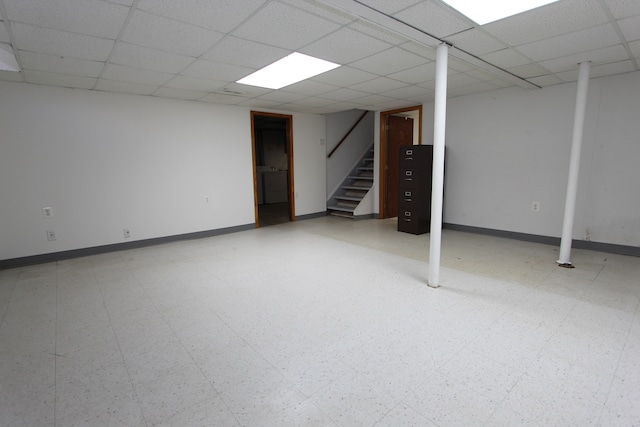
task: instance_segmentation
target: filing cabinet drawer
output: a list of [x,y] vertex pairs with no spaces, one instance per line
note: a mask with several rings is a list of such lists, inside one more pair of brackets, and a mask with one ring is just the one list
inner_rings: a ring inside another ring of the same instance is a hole
[[398,216],[398,231],[400,231],[418,235],[421,234],[428,233],[430,228],[430,218],[416,211],[406,210],[400,210]]

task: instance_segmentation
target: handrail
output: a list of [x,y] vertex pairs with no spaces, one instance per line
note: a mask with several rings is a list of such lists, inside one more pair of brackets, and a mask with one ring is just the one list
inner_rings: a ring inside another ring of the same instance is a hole
[[368,111],[365,111],[362,115],[351,128],[340,141],[331,151],[326,158],[330,158],[332,155],[340,146],[346,139],[350,134],[368,113]]

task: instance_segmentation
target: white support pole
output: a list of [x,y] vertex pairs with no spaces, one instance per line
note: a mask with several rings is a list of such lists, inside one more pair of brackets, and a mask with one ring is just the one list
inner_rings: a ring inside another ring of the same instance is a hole
[[439,287],[441,238],[443,207],[444,175],[445,136],[446,120],[447,82],[448,56],[448,46],[444,43],[438,46],[436,54],[436,78],[434,112],[434,137],[431,208],[430,241],[429,269],[428,286],[435,288]]
[[558,265],[571,268],[573,267],[570,260],[573,227],[578,181],[585,115],[587,95],[589,82],[590,62],[584,62],[579,65],[579,70],[573,132],[567,189],[566,195],[564,217]]

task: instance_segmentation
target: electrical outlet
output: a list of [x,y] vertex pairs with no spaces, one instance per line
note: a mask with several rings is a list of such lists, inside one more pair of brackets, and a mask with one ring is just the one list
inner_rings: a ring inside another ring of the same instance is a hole
[[46,231],[47,236],[47,240],[50,241],[54,241],[56,240],[56,236],[54,231],[50,230]]
[[123,229],[123,232],[124,238],[130,238],[131,236],[130,230],[128,229]]
[[53,217],[53,212],[52,207],[44,207],[43,210],[43,215],[45,218],[49,218]]
[[532,202],[532,208],[531,208],[533,212],[539,212],[540,210],[540,204],[541,203],[533,201],[535,202]]

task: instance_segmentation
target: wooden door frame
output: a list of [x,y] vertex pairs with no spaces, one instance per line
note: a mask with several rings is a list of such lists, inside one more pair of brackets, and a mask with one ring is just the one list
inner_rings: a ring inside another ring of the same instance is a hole
[[380,113],[380,139],[379,186],[379,213],[378,217],[381,219],[387,218],[387,211],[385,203],[386,200],[387,180],[386,168],[387,164],[387,149],[388,145],[387,140],[387,117],[395,114],[412,111],[418,111],[418,118],[419,122],[418,127],[418,138],[419,144],[422,144],[422,114],[423,110],[422,105],[415,106],[381,112]]
[[280,118],[286,120],[287,156],[288,195],[289,213],[289,222],[295,221],[295,202],[293,150],[293,116],[291,115],[273,113],[256,111],[251,110],[250,115],[251,127],[252,161],[254,192],[254,204],[255,226],[259,228],[258,196],[257,185],[257,179],[256,156],[255,147],[256,143],[254,123],[255,116],[264,116]]

